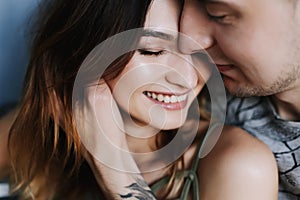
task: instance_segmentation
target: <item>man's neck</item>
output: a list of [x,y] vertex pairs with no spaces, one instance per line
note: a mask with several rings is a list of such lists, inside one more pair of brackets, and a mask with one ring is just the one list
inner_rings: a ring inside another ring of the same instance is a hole
[[300,87],[298,90],[296,89],[291,90],[271,96],[273,97],[271,98],[277,112],[282,119],[292,121],[300,121]]

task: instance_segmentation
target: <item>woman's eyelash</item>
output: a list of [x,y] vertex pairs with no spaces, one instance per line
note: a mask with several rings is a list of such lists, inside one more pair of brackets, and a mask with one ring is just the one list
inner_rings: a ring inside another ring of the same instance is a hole
[[210,14],[208,14],[208,16],[211,20],[215,21],[219,21],[223,20],[226,16],[226,15],[215,16]]
[[147,55],[151,56],[152,55],[157,56],[163,54],[164,51],[162,50],[157,51],[149,50],[142,49],[138,49],[139,53],[142,55]]

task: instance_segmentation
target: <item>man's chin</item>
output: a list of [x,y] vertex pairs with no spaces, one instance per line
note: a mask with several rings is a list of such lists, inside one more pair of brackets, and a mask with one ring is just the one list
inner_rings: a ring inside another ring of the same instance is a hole
[[272,95],[272,93],[265,91],[261,88],[246,87],[248,86],[243,87],[239,86],[240,87],[234,86],[236,87],[230,87],[225,85],[226,88],[228,92],[234,96],[241,97],[250,97],[263,96],[267,96]]

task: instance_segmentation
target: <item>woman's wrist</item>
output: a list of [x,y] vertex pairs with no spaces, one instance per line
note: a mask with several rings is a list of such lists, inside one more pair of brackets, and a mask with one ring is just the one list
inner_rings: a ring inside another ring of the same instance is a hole
[[131,199],[137,199],[136,197],[143,199],[156,200],[155,196],[148,185],[145,181],[143,177],[139,173],[135,173],[125,172],[117,169],[113,169],[113,168],[106,165],[101,162],[90,157],[89,161],[88,161],[98,183],[98,184],[103,191],[106,191],[107,198],[116,200]]

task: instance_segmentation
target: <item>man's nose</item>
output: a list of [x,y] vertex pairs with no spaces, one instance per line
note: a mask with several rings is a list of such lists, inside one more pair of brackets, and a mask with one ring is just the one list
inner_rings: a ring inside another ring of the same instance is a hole
[[182,53],[186,54],[190,54],[205,50],[211,47],[214,43],[214,39],[212,35],[213,31],[211,22],[206,13],[204,9],[206,9],[201,4],[199,0],[185,0],[181,17],[180,22],[180,31],[182,34],[179,39],[179,49]]

